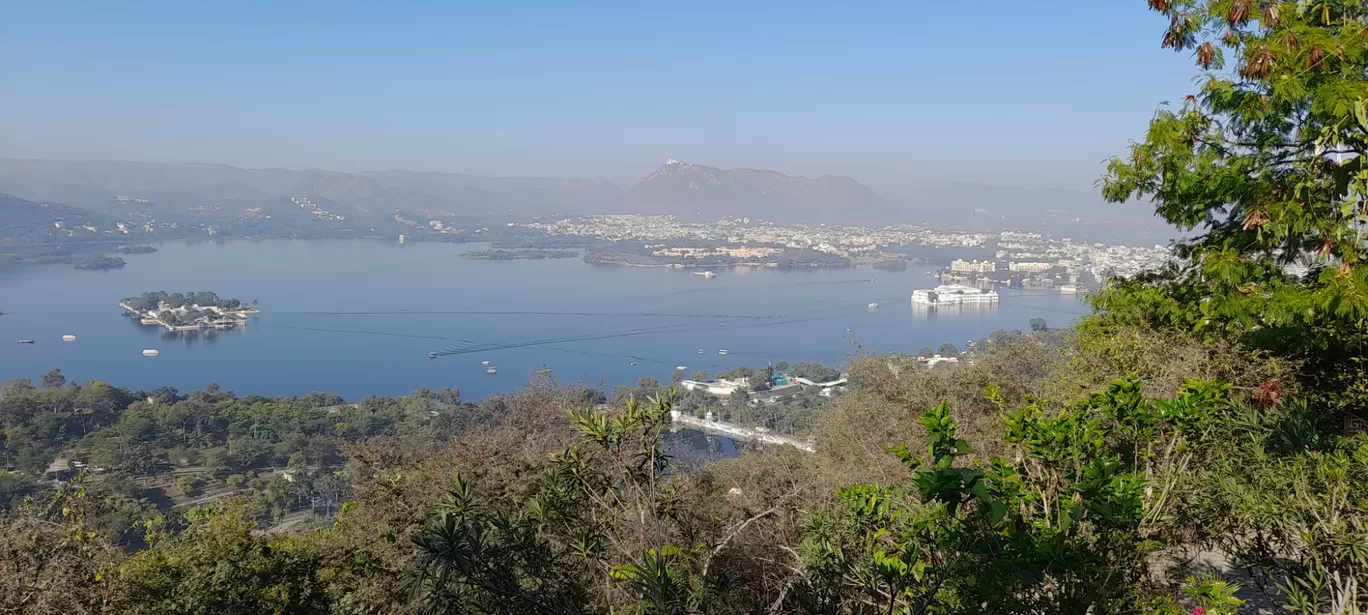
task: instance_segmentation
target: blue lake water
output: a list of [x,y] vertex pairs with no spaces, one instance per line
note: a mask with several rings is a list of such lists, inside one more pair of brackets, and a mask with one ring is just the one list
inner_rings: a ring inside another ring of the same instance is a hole
[[[1065,325],[1089,310],[1078,297],[1043,291],[1003,290],[999,307],[929,313],[912,309],[910,291],[937,284],[922,268],[894,273],[865,268],[820,270],[733,269],[709,279],[681,270],[593,266],[576,259],[532,261],[462,260],[460,253],[485,246],[371,241],[303,241],[271,240],[163,244],[155,254],[124,256],[129,266],[108,272],[80,271],[64,266],[0,268],[0,375],[0,379],[36,376],[54,367],[75,380],[102,379],[123,387],[151,389],[165,384],[192,391],[212,382],[241,394],[290,395],[326,390],[347,397],[405,394],[419,387],[459,387],[467,400],[516,389],[542,368],[558,381],[610,388],[649,375],[666,382],[677,365],[710,372],[780,360],[846,365],[859,351],[915,353],[921,347],[951,342],[959,346],[998,329],[1027,329],[1030,318],[1041,317],[1052,325]],[[241,331],[187,337],[136,324],[120,312],[118,299],[154,290],[181,292],[204,290],[259,303],[262,312]],[[161,352],[155,359],[140,356],[149,347]],[[34,339],[34,345],[14,344],[17,339]],[[487,375],[482,360],[498,369]],[[65,334],[78,336],[75,342],[60,341]]]

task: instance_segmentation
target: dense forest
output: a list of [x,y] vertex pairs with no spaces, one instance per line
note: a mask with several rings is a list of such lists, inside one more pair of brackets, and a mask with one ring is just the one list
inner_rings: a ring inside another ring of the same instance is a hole
[[[1094,313],[1072,326],[996,336],[948,370],[929,370],[913,356],[862,356],[846,372],[850,388],[810,419],[815,453],[779,446],[716,463],[694,464],[672,456],[665,437],[669,416],[687,399],[668,386],[649,382],[620,396],[537,380],[518,393],[469,405],[447,390],[349,404],[334,398],[239,398],[220,390],[129,392],[98,382],[73,387],[57,372],[3,389],[6,511],[0,517],[0,611],[16,613],[619,614],[1226,614],[1269,612],[1349,615],[1368,611],[1368,244],[1368,35],[1368,9],[1361,0],[1148,0],[1168,21],[1161,45],[1194,56],[1200,72],[1194,96],[1159,111],[1127,155],[1110,160],[1102,188],[1108,200],[1144,202],[1189,237],[1176,246],[1180,259],[1164,270],[1110,282],[1092,298]],[[144,503],[140,475],[176,467],[193,469],[175,507]],[[34,479],[51,458],[77,451],[90,463],[55,485]],[[284,518],[304,511],[329,520],[298,532]],[[235,495],[197,504],[190,491],[231,489]]]

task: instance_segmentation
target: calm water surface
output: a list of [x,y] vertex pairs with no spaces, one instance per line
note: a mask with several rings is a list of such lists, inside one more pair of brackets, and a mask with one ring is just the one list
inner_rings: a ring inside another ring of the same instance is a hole
[[[484,246],[363,241],[277,241],[162,244],[157,254],[124,256],[129,266],[110,272],[79,271],[63,266],[0,268],[0,360],[0,379],[36,376],[54,367],[75,380],[103,379],[120,386],[151,389],[165,384],[192,391],[212,382],[242,394],[286,395],[328,390],[348,398],[408,393],[418,387],[459,387],[467,400],[514,390],[543,368],[559,382],[611,387],[651,375],[665,382],[677,366],[710,372],[780,360],[845,365],[859,351],[915,353],[919,348],[981,337],[996,329],[1027,329],[1030,318],[1042,317],[1052,325],[1067,324],[1088,310],[1078,298],[1040,291],[1005,290],[998,308],[925,314],[910,307],[911,290],[936,285],[925,269],[893,273],[866,268],[786,271],[740,267],[709,279],[678,270],[593,266],[576,259],[533,261],[484,261],[459,258],[462,252]],[[240,331],[186,338],[139,325],[120,313],[118,299],[154,290],[181,292],[205,290],[258,303],[263,312]],[[145,347],[160,350],[158,358],[142,358]],[[497,368],[496,375],[486,375],[482,360]],[[35,339],[35,345],[15,345],[16,339]],[[77,336],[76,342],[62,343],[64,333]]]

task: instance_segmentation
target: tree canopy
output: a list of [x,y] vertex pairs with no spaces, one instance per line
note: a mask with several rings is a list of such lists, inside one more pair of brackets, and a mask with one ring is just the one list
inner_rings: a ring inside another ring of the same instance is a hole
[[1259,0],[1150,0],[1149,5],[1169,19],[1162,46],[1194,55],[1200,88],[1175,108],[1162,108],[1154,117],[1143,140],[1132,144],[1128,156],[1111,159],[1102,188],[1109,200],[1150,199],[1159,215],[1181,229],[1200,231],[1176,246],[1183,260],[1164,271],[1113,284],[1096,298],[1097,308],[1122,322],[1147,322],[1208,336],[1231,336],[1255,347],[1307,361],[1310,380],[1336,398],[1336,408],[1364,408],[1368,395],[1363,376],[1368,313],[1368,275],[1365,227],[1368,223],[1368,170],[1363,161],[1368,149],[1368,37],[1368,10],[1362,2],[1346,0],[1282,1]]

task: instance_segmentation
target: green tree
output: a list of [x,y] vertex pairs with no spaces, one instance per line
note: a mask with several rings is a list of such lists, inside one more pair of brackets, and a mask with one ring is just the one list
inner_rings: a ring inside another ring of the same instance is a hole
[[1044,331],[1048,329],[1045,319],[1041,318],[1033,318],[1028,322],[1032,331],[1037,332]]
[[[1079,406],[1061,408],[1037,401],[1005,415],[1005,440],[1017,449],[1012,459],[975,460],[945,402],[923,413],[919,422],[927,434],[926,456],[916,456],[903,445],[889,450],[912,470],[912,480],[904,485],[858,484],[837,489],[838,508],[813,514],[799,552],[803,581],[799,598],[810,611],[825,613],[978,613],[987,605],[1002,613],[1122,613],[1153,597],[1144,582],[1149,556],[1164,544],[1156,530],[1173,509],[1171,482],[1149,480],[1191,457],[1191,441],[1201,439],[1227,405],[1227,388],[1218,382],[1191,383],[1175,400],[1146,401],[1137,381],[1123,379]],[[988,387],[988,399],[1006,411],[1000,389]]]
[[177,533],[163,525],[154,526],[148,533],[149,548],[134,555],[111,572],[110,581],[114,588],[113,612],[141,615],[201,615],[278,613],[329,614],[329,606],[316,575],[322,564],[304,556],[293,541],[256,535],[257,524],[239,510],[193,509],[185,515],[186,527]]
[[422,606],[433,612],[564,614],[598,612],[681,614],[704,612],[709,594],[703,580],[711,551],[697,545],[678,546],[680,521],[689,514],[672,495],[675,490],[665,479],[672,467],[662,436],[674,403],[670,394],[639,405],[634,398],[615,416],[592,410],[574,410],[569,414],[579,434],[577,443],[551,457],[551,466],[538,482],[534,493],[525,499],[504,500],[482,495],[460,475],[415,542],[419,552],[417,587]]
[[60,369],[53,369],[41,375],[40,382],[43,389],[50,390],[54,390],[61,389],[66,382],[66,377],[61,373]]
[[[1117,322],[1137,322],[1232,339],[1302,361],[1309,386],[1334,408],[1368,408],[1368,366],[1363,357],[1368,337],[1368,250],[1364,233],[1368,220],[1368,55],[1368,8],[1360,1],[1150,0],[1149,5],[1169,19],[1162,46],[1195,55],[1200,89],[1176,108],[1157,112],[1143,141],[1132,144],[1128,157],[1111,159],[1102,191],[1109,200],[1147,199],[1161,217],[1182,229],[1201,231],[1176,246],[1183,260],[1156,274],[1113,284],[1095,299],[1096,307]],[[1289,275],[1290,264],[1310,267],[1305,275]]]
[[923,358],[932,358],[936,354],[935,350],[930,347],[923,347],[917,352],[917,356]]
[[705,382],[708,380],[709,374],[706,370],[695,370],[692,375],[692,380],[700,382]]
[[957,347],[953,343],[947,342],[939,347],[938,354],[943,357],[958,357],[960,353]]

